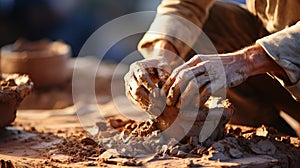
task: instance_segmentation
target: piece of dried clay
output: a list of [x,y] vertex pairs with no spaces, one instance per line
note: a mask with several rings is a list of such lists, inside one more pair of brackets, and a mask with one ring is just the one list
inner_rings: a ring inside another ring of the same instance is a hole
[[267,140],[262,140],[260,141],[256,144],[252,142],[251,142],[249,146],[252,151],[257,154],[266,154],[271,155],[275,154],[276,150],[276,147],[271,141]]

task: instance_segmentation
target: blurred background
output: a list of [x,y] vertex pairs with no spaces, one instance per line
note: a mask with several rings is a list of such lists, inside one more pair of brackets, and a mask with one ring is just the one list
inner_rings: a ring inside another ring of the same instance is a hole
[[[73,55],[71,56],[76,57],[82,46],[89,36],[96,30],[104,24],[120,16],[134,12],[149,10],[154,11],[161,0],[153,0],[149,1],[141,0],[86,0],[82,1],[76,0],[69,0],[65,1],[57,0],[0,0],[0,48],[4,45],[13,43],[20,38],[24,38],[31,41],[47,38],[51,40],[62,40],[71,46]],[[133,37],[129,37],[121,41],[117,44],[105,55],[104,59],[119,62],[128,54],[136,49],[137,43],[142,36],[141,34]],[[240,3],[245,3],[245,0],[226,0],[229,1],[234,1]]]
[[[0,48],[1,46],[15,42],[18,38],[23,38],[34,41],[46,38],[53,40],[61,40],[70,45],[72,49],[73,57],[76,57],[82,46],[89,36],[96,30],[104,24],[123,15],[138,11],[151,10],[156,10],[156,6],[160,3],[160,0],[143,1],[139,0],[83,0],[85,1],[71,0],[64,1],[58,0],[0,0]],[[120,53],[126,54],[135,50],[138,41],[141,35],[126,40],[126,42],[121,42],[112,48],[105,57],[105,59],[113,60],[117,62],[121,60],[122,56]]]

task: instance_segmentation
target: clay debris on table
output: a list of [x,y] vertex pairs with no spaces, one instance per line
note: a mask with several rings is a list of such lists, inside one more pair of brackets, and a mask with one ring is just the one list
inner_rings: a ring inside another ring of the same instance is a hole
[[[206,106],[201,108],[194,118],[190,119],[179,114],[175,107],[166,107],[163,113],[158,118],[141,122],[135,122],[131,120],[123,120],[116,118],[109,118],[106,123],[102,122],[98,122],[99,132],[94,138],[98,140],[103,147],[116,149],[120,155],[134,157],[138,156],[140,157],[151,154],[163,153],[168,148],[175,145],[180,142],[186,144],[184,149],[179,148],[172,151],[172,155],[176,156],[178,152],[178,156],[187,156],[194,153],[201,155],[205,148],[209,146],[214,142],[224,137],[225,133],[225,126],[229,120],[232,113],[233,113],[233,109],[228,101],[221,101],[218,99],[214,108],[210,109]],[[215,128],[206,140],[201,141],[198,137],[203,126],[207,118],[208,122],[215,124]],[[174,123],[178,116],[180,122]],[[183,127],[189,127],[188,130],[183,130]],[[208,117],[208,112],[211,115]],[[189,152],[194,149],[192,153]]]
[[[156,129],[152,122],[134,122],[130,120],[123,120],[115,117],[109,119],[105,122],[97,124],[103,129],[106,125],[106,136],[110,136],[110,139],[104,139],[99,143],[96,139],[91,137],[83,130],[74,131],[58,130],[55,132],[45,132],[39,128],[35,128],[33,125],[17,124],[16,127],[23,128],[23,131],[17,130],[12,133],[16,134],[12,138],[16,136],[16,140],[10,139],[7,143],[28,147],[29,153],[31,144],[36,144],[29,157],[41,156],[46,158],[36,161],[38,162],[22,160],[22,162],[3,158],[0,162],[0,167],[12,167],[11,164],[16,167],[20,166],[35,167],[53,166],[60,167],[69,167],[70,165],[85,166],[105,166],[107,167],[125,165],[123,166],[159,166],[174,167],[174,164],[178,166],[184,167],[213,167],[217,166],[234,167],[271,167],[275,166],[286,167],[298,167],[300,155],[300,139],[281,135],[275,130],[271,128],[261,127],[256,129],[247,127],[227,125],[223,139],[214,142],[209,146],[199,143],[197,137],[189,137],[185,141],[179,142],[171,138],[168,139],[162,136],[157,136],[160,131]],[[144,126],[150,128],[149,134],[137,129]],[[114,148],[119,148],[120,153],[114,153]],[[260,158],[264,160],[260,163],[256,163]],[[40,148],[43,143],[46,148]],[[31,135],[28,139],[24,137]],[[136,129],[137,134],[132,130]],[[129,154],[136,154],[130,157]],[[124,136],[129,132],[129,136]],[[112,125],[116,128],[109,127]],[[16,150],[20,149],[15,146]]]
[[[152,154],[151,158],[143,161],[148,162],[163,159],[169,159],[173,157],[186,158],[202,158],[204,159],[225,162],[231,161],[235,159],[250,158],[258,155],[269,156],[275,160],[267,164],[275,165],[279,165],[283,167],[297,167],[300,163],[300,147],[299,140],[293,141],[292,139],[298,139],[285,136],[279,136],[279,133],[275,130],[271,128],[262,127],[255,129],[254,128],[250,129],[248,128],[243,130],[241,127],[235,127],[227,126],[225,131],[223,139],[211,142],[209,146],[204,143],[199,143],[197,136],[186,137],[183,141],[178,142],[178,141],[160,134],[161,131],[157,129],[154,121],[134,122],[130,120],[126,121],[114,118],[109,118],[107,126],[113,126],[116,132],[120,134],[110,134],[111,138],[105,138],[100,142],[104,147],[106,149],[117,149],[118,154],[113,157],[119,157],[142,158],[147,155]],[[106,158],[107,163],[109,163],[110,158]],[[116,164],[118,162],[110,162]]]
[[296,167],[300,165],[300,160],[299,162],[300,154],[300,144],[298,138],[292,138],[288,136],[279,136],[279,133],[275,129],[262,126],[262,127],[255,129],[243,131],[241,128],[237,127],[236,128],[228,127],[226,133],[226,137],[223,139],[213,143],[211,147],[208,150],[209,155],[210,159],[224,161],[229,161],[235,158],[237,159],[257,155],[267,155],[277,159],[278,163],[275,163],[283,167]]
[[51,157],[52,161],[57,161],[59,162],[62,158],[66,159],[64,161],[67,163],[77,162],[81,162],[87,160],[96,160],[97,157],[105,151],[105,149],[98,145],[95,141],[90,138],[86,137],[84,138],[80,138],[76,136],[70,136],[70,137],[63,139],[63,141],[53,148],[51,152],[52,154],[56,154]]
[[114,126],[114,128],[107,129],[108,133],[118,133],[107,135],[112,137],[105,139],[98,143],[93,139],[84,135],[73,135],[66,138],[53,149],[56,154],[52,154],[50,162],[72,163],[77,162],[89,162],[89,166],[105,164],[135,166],[140,166],[160,160],[168,160],[174,158],[198,158],[199,163],[192,161],[187,165],[194,166],[208,165],[207,161],[213,161],[209,164],[232,162],[236,159],[251,158],[256,156],[269,157],[274,160],[266,163],[265,167],[271,167],[277,165],[284,167],[297,167],[300,163],[298,159],[300,156],[300,142],[298,138],[294,138],[287,136],[280,136],[278,132],[271,128],[267,128],[263,126],[257,129],[253,128],[234,126],[226,126],[225,135],[221,140],[215,141],[209,146],[199,143],[197,136],[187,138],[185,141],[179,142],[174,139],[168,139],[163,136],[158,136],[160,132],[155,126],[154,122],[150,121],[140,122],[134,122],[130,120],[123,120],[116,118],[109,118],[106,123],[99,123],[103,129],[103,124],[107,126]]

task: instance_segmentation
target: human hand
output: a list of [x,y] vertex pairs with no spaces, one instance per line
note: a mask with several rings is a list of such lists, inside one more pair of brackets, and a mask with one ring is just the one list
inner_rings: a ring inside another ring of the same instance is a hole
[[164,85],[162,89],[162,94],[166,94],[166,104],[169,106],[175,106],[180,109],[194,108],[198,108],[204,104],[212,94],[217,94],[221,94],[226,95],[226,88],[236,86],[240,84],[246,80],[250,74],[251,69],[253,69],[253,66],[251,62],[243,51],[238,51],[238,52],[226,54],[214,55],[196,55],[191,59],[189,61],[178,67],[173,71],[169,78]]
[[153,57],[144,59],[145,60],[138,61],[132,64],[129,71],[124,78],[125,82],[126,94],[131,101],[142,109],[147,111],[153,115],[158,116],[161,112],[161,110],[165,104],[164,101],[161,101],[160,92],[159,90],[167,79],[171,73],[172,69],[170,63],[176,56],[176,51],[169,45],[164,41],[160,42],[157,42],[154,47],[155,51]]

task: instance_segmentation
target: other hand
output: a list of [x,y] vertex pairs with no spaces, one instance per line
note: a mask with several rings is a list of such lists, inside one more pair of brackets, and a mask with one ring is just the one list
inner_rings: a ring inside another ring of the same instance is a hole
[[211,95],[216,93],[221,90],[223,95],[226,94],[226,89],[236,86],[242,83],[250,76],[267,73],[274,74],[281,74],[285,77],[285,73],[282,68],[275,63],[275,62],[265,51],[259,44],[255,44],[255,45],[248,47],[236,52],[226,54],[212,55],[197,55],[184,64],[176,68],[169,77],[162,89],[162,94],[166,94],[166,104],[170,106],[176,105],[179,108],[184,108],[192,105],[199,107],[203,105]]
[[187,62],[182,65],[178,67],[174,70],[165,84],[162,89],[162,92],[167,96],[166,100],[166,104],[170,106],[176,106],[181,109],[190,107],[197,108],[203,105],[208,99],[212,94],[218,94],[218,96],[226,95],[226,88],[236,86],[240,84],[245,81],[248,77],[253,66],[249,60],[242,51],[233,53],[216,55],[196,55]]

